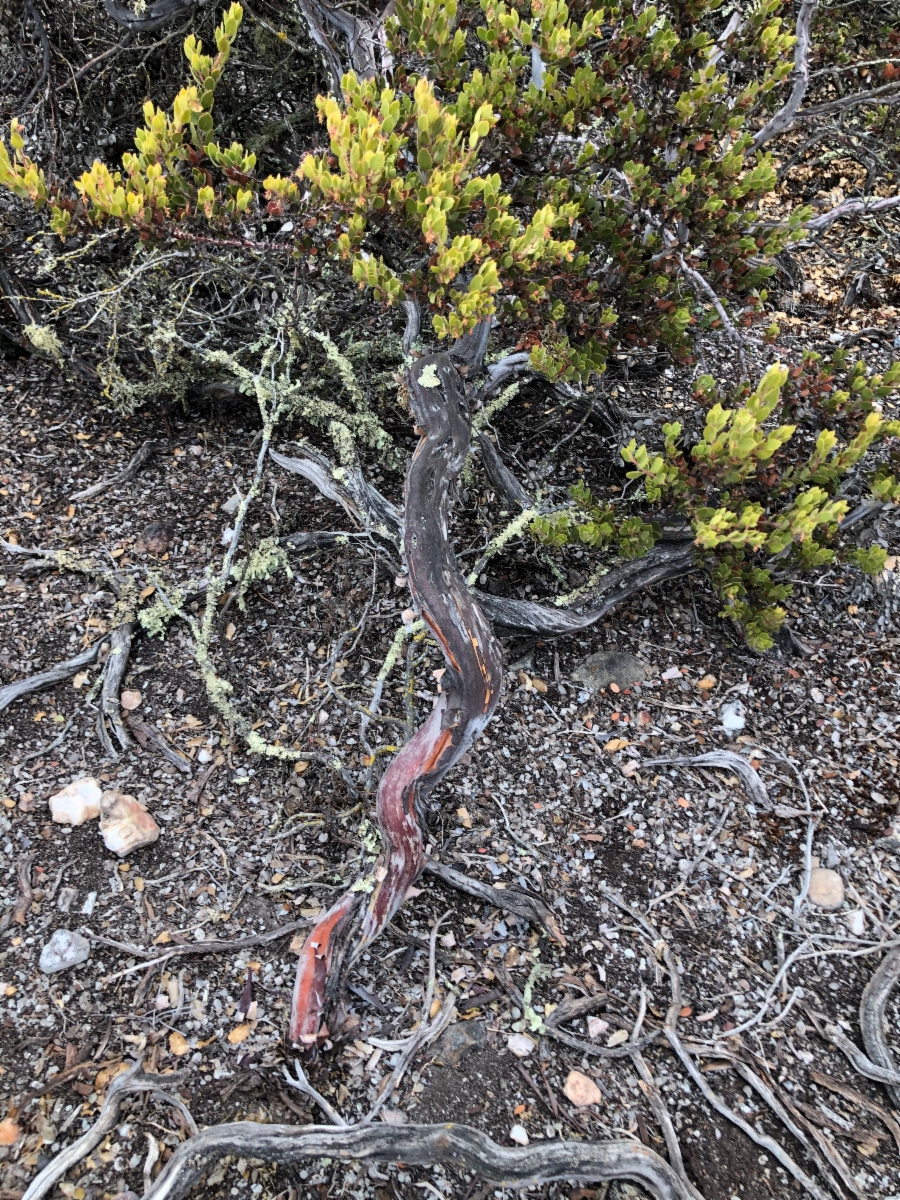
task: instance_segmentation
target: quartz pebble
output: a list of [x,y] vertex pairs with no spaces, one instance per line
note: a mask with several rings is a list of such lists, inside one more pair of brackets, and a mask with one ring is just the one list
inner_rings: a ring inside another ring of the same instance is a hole
[[100,831],[107,849],[125,858],[135,850],[158,841],[160,828],[144,807],[134,797],[112,790],[103,792],[100,806],[101,812]]
[[525,1146],[529,1144],[529,1137],[527,1132],[521,1124],[515,1124],[511,1129],[509,1135],[510,1140],[521,1146]]
[[811,875],[808,895],[811,902],[821,908],[828,910],[834,910],[839,908],[843,902],[845,893],[843,881],[841,877],[836,871],[826,868],[817,867],[812,870]]
[[510,1051],[518,1057],[525,1057],[531,1054],[535,1048],[535,1043],[532,1038],[523,1033],[512,1033],[507,1041],[507,1046]]
[[90,942],[79,933],[62,928],[56,930],[41,952],[39,966],[42,972],[50,974],[66,970],[86,961],[90,955]]
[[85,777],[72,783],[48,799],[53,822],[78,826],[100,815],[102,790],[97,780],[92,777]]

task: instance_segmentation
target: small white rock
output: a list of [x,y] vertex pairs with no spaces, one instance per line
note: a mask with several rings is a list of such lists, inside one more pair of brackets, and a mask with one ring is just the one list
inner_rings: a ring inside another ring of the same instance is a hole
[[86,938],[76,932],[65,929],[57,929],[42,950],[39,961],[39,968],[46,974],[56,973],[78,965],[86,961],[90,955],[90,943]]
[[825,699],[824,693],[817,687],[810,688],[810,698],[817,704],[822,704]]
[[609,1029],[609,1023],[599,1017],[593,1016],[587,1016],[587,1022],[588,1036],[592,1039],[598,1038]]
[[727,733],[734,733],[743,729],[746,724],[745,714],[746,710],[742,702],[737,699],[723,705],[720,711],[720,717],[722,725]]
[[817,906],[829,911],[839,909],[844,900],[845,892],[842,878],[837,872],[828,868],[815,867],[811,873],[810,883],[808,895],[811,902]]
[[523,1033],[514,1033],[509,1036],[507,1043],[507,1047],[512,1053],[518,1057],[525,1057],[531,1054],[534,1050],[536,1045],[533,1039]]
[[198,753],[197,759],[199,763],[206,764],[212,761],[213,756],[211,751],[206,748],[202,748]]
[[521,1124],[516,1124],[511,1129],[509,1135],[510,1140],[522,1146],[527,1146],[529,1143],[529,1137],[527,1132]]
[[158,841],[160,828],[143,806],[134,797],[112,790],[103,792],[101,799],[101,810],[100,831],[107,849],[124,858],[135,850]]
[[846,914],[846,923],[851,933],[855,936],[860,937],[864,934],[866,926],[865,915],[862,910],[857,910]]
[[78,826],[100,815],[102,790],[97,780],[92,777],[86,777],[72,783],[61,791],[50,797],[49,804],[53,821],[57,823]]

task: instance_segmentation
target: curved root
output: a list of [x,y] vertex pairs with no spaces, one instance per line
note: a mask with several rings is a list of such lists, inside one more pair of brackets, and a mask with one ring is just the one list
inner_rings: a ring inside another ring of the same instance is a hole
[[694,1200],[664,1158],[640,1144],[622,1140],[603,1142],[563,1142],[555,1140],[524,1148],[500,1147],[481,1131],[457,1124],[393,1126],[381,1124],[348,1127],[260,1125],[249,1121],[211,1127],[178,1147],[144,1200],[180,1200],[225,1155],[258,1157],[284,1165],[323,1155],[343,1161],[368,1160],[430,1166],[439,1163],[458,1164],[497,1186],[520,1187],[561,1180],[591,1183],[623,1178],[645,1187],[656,1200]]
[[[885,1037],[887,1005],[893,990],[900,978],[900,946],[887,953],[864,990],[860,1005],[860,1022],[862,1037],[869,1059],[878,1066],[896,1074],[897,1069]],[[900,1109],[900,1085],[885,1082],[885,1086],[894,1106]]]

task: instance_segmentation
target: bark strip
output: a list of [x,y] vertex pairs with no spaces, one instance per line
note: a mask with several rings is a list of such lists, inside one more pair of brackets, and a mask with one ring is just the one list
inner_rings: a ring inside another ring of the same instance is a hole
[[358,882],[312,928],[301,952],[293,996],[290,1033],[293,1041],[310,1049],[325,1043],[336,1016],[347,971],[393,917],[424,865],[424,841],[417,808],[429,790],[450,770],[490,719],[499,697],[502,680],[502,654],[486,616],[473,598],[456,563],[449,539],[450,494],[464,463],[470,440],[471,421],[462,375],[481,365],[487,329],[458,342],[451,353],[421,357],[405,374],[420,441],[407,472],[404,547],[413,605],[433,631],[447,662],[443,693],[426,721],[392,761],[380,783],[375,811],[383,846],[372,876]]

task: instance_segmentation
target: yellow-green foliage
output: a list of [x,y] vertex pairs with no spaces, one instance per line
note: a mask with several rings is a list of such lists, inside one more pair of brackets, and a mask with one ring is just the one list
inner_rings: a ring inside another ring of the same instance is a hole
[[[85,213],[25,155],[21,128],[13,122],[10,151],[0,148],[0,183],[52,212],[51,225],[63,236],[75,221],[119,221],[148,239],[200,221],[224,229],[236,219],[293,213],[296,253],[330,256],[346,264],[354,279],[386,304],[414,296],[429,306],[437,336],[455,337],[489,315],[529,336],[533,367],[552,378],[573,378],[603,367],[611,340],[663,341],[684,354],[696,304],[665,245],[676,226],[689,237],[677,241],[728,302],[739,295],[750,310],[760,304],[770,256],[798,235],[806,210],[760,233],[755,204],[775,183],[771,157],[753,152],[745,121],[790,73],[789,0],[761,0],[747,14],[725,57],[711,64],[720,0],[672,0],[637,11],[629,0],[571,8],[561,0],[450,0],[400,0],[386,26],[392,80],[343,77],[343,96],[317,99],[330,144],[328,153],[308,154],[290,176],[255,179],[256,158],[237,142],[224,149],[213,138],[213,98],[241,24],[242,8],[232,3],[216,31],[216,55],[208,55],[193,36],[184,42],[191,82],[177,93],[169,113],[147,102],[144,123],[118,171],[97,160],[74,186]],[[731,57],[748,63],[751,83],[734,84],[726,62]],[[393,248],[389,265],[378,251],[384,234]],[[516,164],[501,175],[496,163]],[[719,320],[711,308],[702,321]]]
[[[770,367],[756,389],[737,407],[726,407],[716,399],[709,408],[702,436],[687,454],[681,445],[682,427],[678,422],[663,425],[664,453],[655,455],[633,440],[621,450],[623,460],[634,468],[627,475],[643,481],[648,500],[672,499],[691,521],[698,549],[708,555],[712,577],[725,603],[724,613],[744,623],[751,646],[765,650],[785,616],[777,602],[790,595],[790,584],[775,582],[771,562],[788,557],[801,569],[833,561],[836,551],[830,546],[850,505],[834,495],[840,481],[880,439],[900,435],[900,421],[886,419],[872,405],[900,385],[900,362],[882,376],[869,375],[862,363],[848,369],[849,388],[834,387],[836,371],[847,369],[846,356],[836,355],[823,366],[818,355],[808,355],[802,368]],[[788,412],[803,404],[805,418],[849,423],[848,438],[842,446],[835,428],[822,428],[808,454],[794,453],[791,443],[798,431],[797,424],[765,425],[779,407]],[[844,555],[872,574],[882,569],[887,554],[880,546],[867,549],[843,548]],[[870,483],[874,498],[886,501],[898,492],[894,477],[881,470]],[[717,392],[709,375],[698,382],[698,395],[710,402]],[[820,390],[820,402],[810,410],[804,398]],[[848,409],[853,396],[857,407]]]

